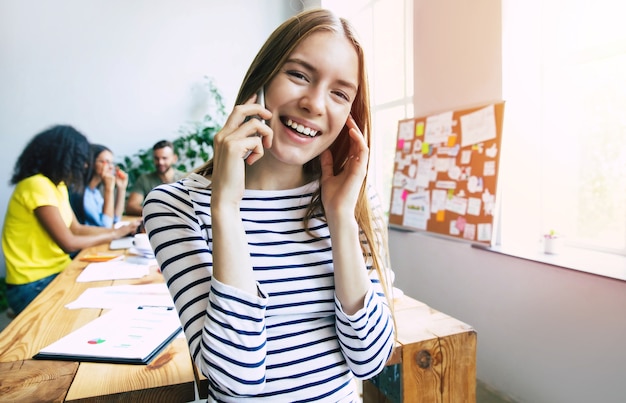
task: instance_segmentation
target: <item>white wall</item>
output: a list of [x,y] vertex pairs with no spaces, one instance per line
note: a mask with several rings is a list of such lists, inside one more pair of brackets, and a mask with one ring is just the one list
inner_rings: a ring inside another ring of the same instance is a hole
[[623,379],[626,359],[626,323],[624,312],[626,305],[626,282],[533,262],[474,248],[461,242],[442,239],[420,233],[407,233],[391,230],[390,246],[396,281],[405,293],[474,327],[477,332],[477,378],[521,402],[536,403],[586,403],[593,402],[612,403],[623,402],[626,395],[626,384]]
[[[55,0],[0,0],[0,137],[4,159],[0,159],[0,228],[4,221],[4,215],[13,187],[9,186],[9,180],[17,157],[31,136],[52,125],[60,123],[73,125],[91,140],[111,147],[117,157],[134,154],[141,149],[150,148],[158,139],[176,139],[179,126],[202,116],[202,101],[193,90],[194,86],[202,82],[204,74],[213,77],[230,111],[242,79],[252,59],[270,32],[285,19],[302,8],[301,2],[294,0]],[[4,256],[0,255],[0,277],[5,275]]]
[[[626,357],[626,282],[542,264],[473,248],[462,242],[425,235],[390,230],[391,257],[397,284],[405,293],[473,326],[477,331],[477,377],[520,402],[551,403],[623,402],[626,395],[626,384],[623,380]],[[415,116],[501,99],[501,0],[415,0]]]

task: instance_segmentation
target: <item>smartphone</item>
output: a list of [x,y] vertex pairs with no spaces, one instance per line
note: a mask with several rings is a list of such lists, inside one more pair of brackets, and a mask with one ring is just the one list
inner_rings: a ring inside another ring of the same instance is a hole
[[[260,106],[265,106],[264,95],[264,91],[262,86],[257,92],[257,98],[256,103],[262,105]],[[251,119],[251,118],[255,118],[261,121],[263,121],[261,117],[257,115],[253,115],[251,116],[247,116],[244,121],[244,123]],[[249,156],[252,152],[252,150],[248,150],[244,156],[243,155],[243,159],[245,159],[249,157]],[[254,135],[259,136],[258,132]]]

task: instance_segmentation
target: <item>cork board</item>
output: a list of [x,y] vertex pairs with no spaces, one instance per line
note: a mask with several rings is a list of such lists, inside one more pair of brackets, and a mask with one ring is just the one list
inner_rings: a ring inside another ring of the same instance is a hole
[[493,244],[494,224],[496,209],[497,186],[504,106],[504,101],[459,110],[449,111],[427,116],[398,121],[397,143],[391,197],[389,223],[391,227],[430,232],[449,237],[489,245]]

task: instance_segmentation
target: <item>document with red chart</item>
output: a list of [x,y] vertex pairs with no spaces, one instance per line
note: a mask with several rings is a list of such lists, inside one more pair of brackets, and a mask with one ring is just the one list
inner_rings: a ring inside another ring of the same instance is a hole
[[174,307],[146,306],[140,306],[135,309],[123,308],[112,310],[85,325],[39,351],[33,358],[42,359],[81,361],[134,364],[147,364],[170,342],[174,339],[181,329],[178,316]]

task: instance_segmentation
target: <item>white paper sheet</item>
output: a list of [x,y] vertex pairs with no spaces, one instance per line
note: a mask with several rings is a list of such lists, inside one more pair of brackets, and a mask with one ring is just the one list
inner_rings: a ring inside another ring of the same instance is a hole
[[136,264],[123,261],[110,261],[108,262],[92,263],[88,264],[81,274],[77,278],[76,282],[87,282],[108,280],[127,279],[140,278],[149,274],[150,265],[146,264]]
[[94,287],[86,290],[75,300],[64,306],[69,309],[90,308],[111,309],[124,307],[131,308],[135,308],[142,305],[149,306],[161,306],[174,307],[173,301],[165,283],[159,283],[155,284],[131,285],[124,285],[104,287]]

